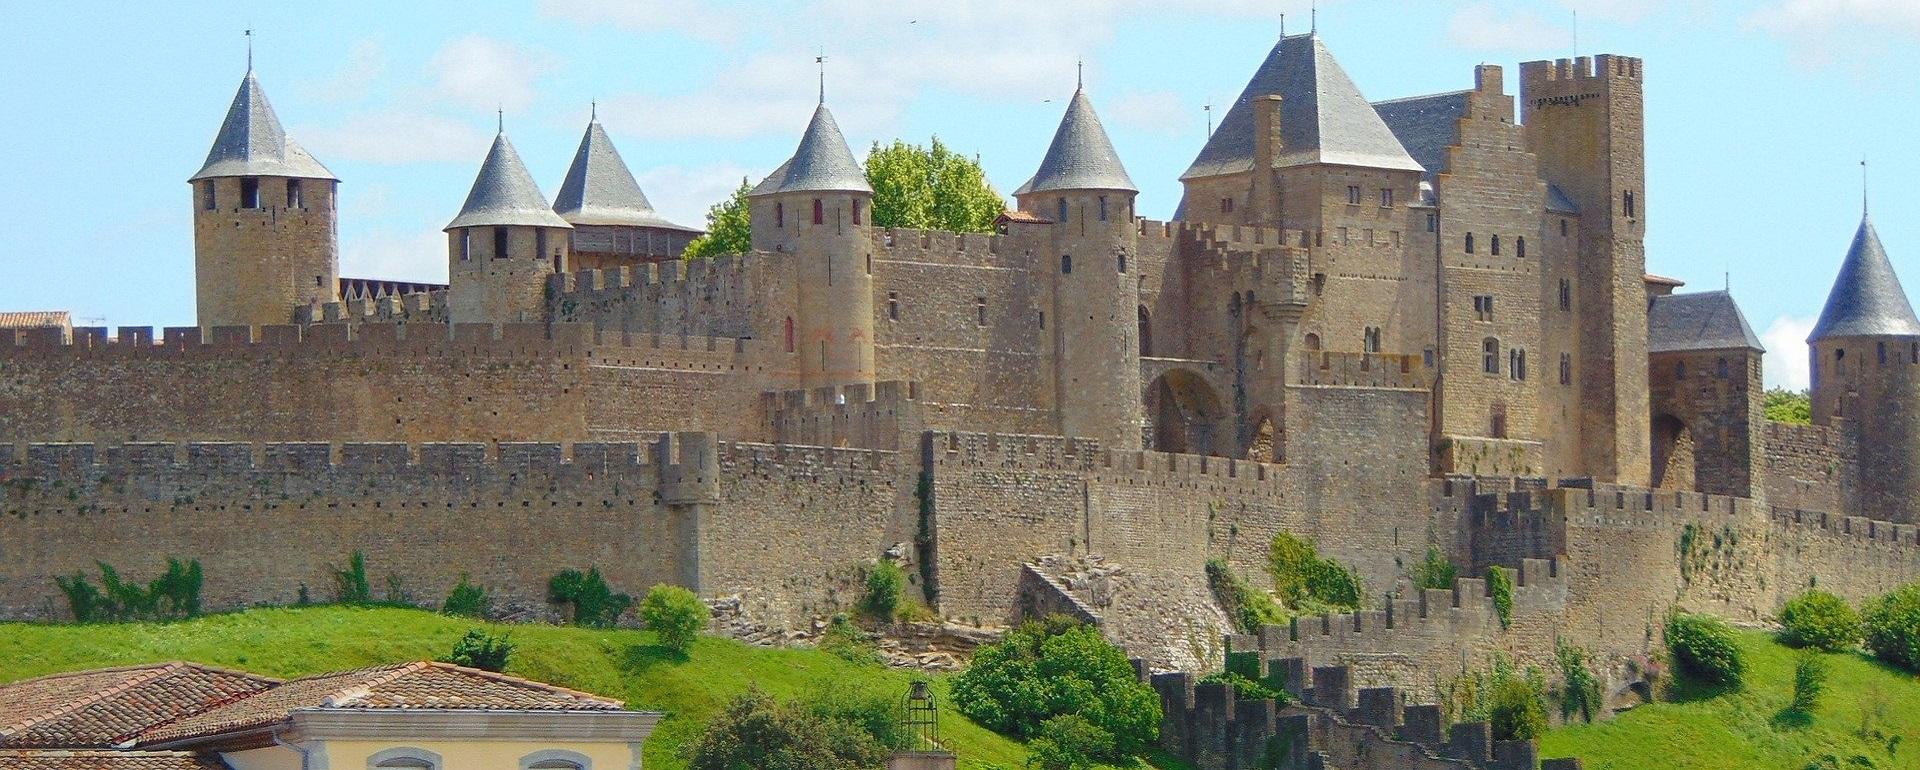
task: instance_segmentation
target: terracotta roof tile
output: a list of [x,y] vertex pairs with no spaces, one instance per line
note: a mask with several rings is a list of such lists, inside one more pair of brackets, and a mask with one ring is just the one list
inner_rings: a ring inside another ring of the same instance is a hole
[[2,311],[0,315],[0,328],[70,327],[70,313],[66,311]]
[[115,745],[156,726],[265,690],[278,681],[246,673],[181,662],[174,662],[51,675],[0,686],[0,748],[98,747]]
[[159,751],[61,750],[0,750],[0,770],[226,770],[225,765],[214,755],[189,752]]

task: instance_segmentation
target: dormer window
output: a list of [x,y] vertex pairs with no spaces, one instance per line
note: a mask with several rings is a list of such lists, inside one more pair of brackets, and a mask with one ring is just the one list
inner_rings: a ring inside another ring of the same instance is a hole
[[250,209],[260,209],[261,205],[259,182],[258,178],[242,178],[241,183],[241,208]]

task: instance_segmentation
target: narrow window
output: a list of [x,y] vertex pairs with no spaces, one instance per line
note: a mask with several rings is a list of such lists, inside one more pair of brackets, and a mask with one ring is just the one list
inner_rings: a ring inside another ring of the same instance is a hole
[[1490,430],[1492,438],[1501,439],[1507,438],[1507,412],[1505,403],[1496,402],[1492,407],[1490,417]]
[[813,224],[818,225],[824,224],[824,210],[823,201],[816,197],[812,202],[813,218]]
[[315,276],[315,287],[324,287],[324,276]]
[[1220,209],[1221,213],[1231,213],[1233,210],[1233,198],[1222,198],[1220,201]]
[[776,228],[784,228],[784,205],[780,202],[776,202]]
[[1376,353],[1381,350],[1381,329],[1377,327],[1367,327],[1364,332],[1363,343],[1363,352]]
[[286,190],[286,207],[290,209],[304,208],[304,198],[300,179],[288,179]]
[[1884,342],[1879,342],[1877,345],[1877,363],[1883,367],[1886,363],[1887,358],[1886,351],[1886,346]]
[[1361,201],[1361,188],[1358,186],[1347,186],[1347,202],[1351,205],[1358,205]]
[[1483,340],[1483,372],[1487,374],[1498,374],[1500,365],[1499,358],[1499,344],[1497,339],[1489,337]]
[[1465,252],[1470,254],[1475,253],[1475,243],[1474,234],[1470,232],[1465,234]]
[[1517,236],[1515,244],[1515,255],[1519,258],[1526,258],[1526,242],[1524,236]]
[[1326,275],[1323,273],[1315,273],[1311,278],[1313,294],[1317,297],[1323,294],[1326,282]]
[[1107,200],[1107,196],[1098,196],[1098,217],[1100,221],[1108,221]]
[[1119,273],[1124,274],[1127,272],[1127,259],[1126,254],[1122,253],[1117,256],[1117,267]]
[[1562,386],[1571,384],[1572,364],[1570,354],[1562,353],[1560,357],[1559,374],[1559,381]]
[[899,318],[899,293],[889,291],[887,297],[887,311],[889,320],[897,321]]
[[560,250],[556,249],[552,256],[552,267],[555,273],[564,273],[563,257]]
[[1517,351],[1514,379],[1521,381],[1525,381],[1528,377],[1527,356],[1527,352],[1523,349]]
[[796,351],[794,321],[792,317],[786,317],[784,325],[784,345],[786,353],[792,353]]
[[1920,341],[1912,344],[1911,363],[1920,364]]
[[1633,218],[1637,216],[1637,206],[1634,192],[1626,190],[1623,194],[1623,215],[1628,218]]
[[1559,309],[1563,311],[1570,311],[1571,307],[1571,287],[1569,279],[1560,279],[1558,297]]
[[1066,199],[1063,197],[1057,199],[1057,214],[1056,221],[1060,223],[1066,223],[1068,219],[1068,208]]
[[1046,316],[1045,311],[1039,311],[1038,318],[1039,328],[1044,330],[1046,327]]
[[851,201],[851,207],[852,223],[855,225],[862,225],[862,211],[861,202],[856,198]]
[[1150,313],[1144,305],[1139,305],[1137,309],[1137,321],[1140,356],[1145,357],[1152,356],[1152,341]]
[[471,228],[463,228],[460,232],[460,258],[463,262],[471,260]]
[[493,231],[494,249],[493,259],[504,259],[509,258],[509,230],[505,227],[494,227]]
[[1072,259],[1071,255],[1063,255],[1061,259],[1061,272],[1064,274],[1070,274],[1072,271]]
[[1729,377],[1730,370],[1727,358],[1722,357],[1717,360],[1717,377],[1721,379],[1725,379]]
[[1438,213],[1428,213],[1426,216],[1426,232],[1433,233],[1438,231]]
[[[534,258],[536,261],[547,254],[547,233],[545,228],[535,228],[535,245]],[[554,256],[556,268],[557,269],[558,255],[557,252]]]
[[259,182],[258,178],[242,178],[241,183],[241,207],[248,209],[260,209],[261,205]]
[[1394,191],[1390,188],[1384,188],[1380,190],[1380,205],[1384,208],[1391,208],[1394,204]]
[[1491,254],[1496,256],[1501,255],[1501,238],[1498,234],[1491,236],[1490,245],[1490,250]]
[[1569,234],[1569,225],[1566,219],[1559,220],[1559,229],[1561,237],[1567,237]]
[[821,340],[818,346],[819,356],[819,368],[823,371],[827,370],[828,364],[828,359],[827,344],[825,340]]
[[1687,373],[1687,369],[1685,361],[1678,361],[1675,366],[1675,376],[1676,380],[1682,380],[1686,379]]
[[216,186],[214,180],[208,180],[202,183],[202,205],[204,210],[211,211],[217,208]]
[[976,309],[977,325],[984,326],[987,324],[987,303],[985,297],[976,297]]

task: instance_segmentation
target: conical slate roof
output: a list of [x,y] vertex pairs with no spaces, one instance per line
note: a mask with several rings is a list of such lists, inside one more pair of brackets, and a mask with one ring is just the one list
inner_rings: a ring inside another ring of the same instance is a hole
[[1282,142],[1276,162],[1281,167],[1318,163],[1422,171],[1354,84],[1316,34],[1283,37],[1267,56],[1182,179],[1243,172],[1253,168],[1255,125],[1253,99],[1278,93],[1283,99],[1280,109]]
[[1920,335],[1920,324],[1869,218],[1864,216],[1820,317],[1809,338],[1809,342],[1836,337],[1888,335]]
[[1099,189],[1137,192],[1089,100],[1082,89],[1077,89],[1069,104],[1038,170],[1032,178],[1015,191],[1016,195],[1054,190],[1084,190]]
[[503,226],[514,225],[571,228],[570,224],[554,212],[503,131],[497,135],[460,212],[444,229],[481,226]]
[[286,134],[253,71],[249,68],[202,167],[189,181],[221,177],[268,176],[338,180],[328,170]]
[[667,221],[655,211],[600,123],[595,120],[590,122],[566,176],[558,191],[553,208],[554,212],[573,225],[639,226],[699,232],[695,229]]
[[794,155],[750,192],[755,196],[788,192],[811,191],[873,192],[830,112],[822,102],[817,108]]

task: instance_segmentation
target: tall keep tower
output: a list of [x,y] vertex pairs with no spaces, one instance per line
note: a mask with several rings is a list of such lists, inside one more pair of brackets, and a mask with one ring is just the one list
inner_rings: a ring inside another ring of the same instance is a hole
[[202,327],[291,323],[295,307],[338,301],[337,178],[286,134],[253,72],[249,67],[203,166],[188,180],[193,187],[197,324]]
[[571,226],[552,210],[502,129],[496,137],[459,214],[444,228],[449,237],[449,317],[455,323],[539,321],[545,319],[548,276],[565,270]]
[[1052,285],[1057,402],[1063,435],[1095,438],[1108,446],[1133,450],[1141,446],[1142,405],[1138,329],[1136,307],[1138,295],[1137,226],[1133,215],[1137,192],[1083,89],[1076,90],[1036,174],[1013,193],[1020,209],[1050,221],[1051,251],[1035,260],[1036,279]]
[[750,192],[753,247],[757,250],[790,253],[797,268],[796,317],[785,320],[785,349],[796,354],[803,387],[872,382],[875,376],[871,243],[867,230],[873,193],[824,100],[817,108],[793,156]]
[[1537,156],[1542,178],[1566,193],[1581,215],[1575,259],[1579,297],[1578,352],[1583,404],[1581,432],[1587,473],[1628,485],[1649,483],[1651,449],[1647,357],[1648,334],[1644,242],[1646,216],[1643,125],[1642,62],[1637,58],[1603,55],[1569,60],[1527,62],[1521,65],[1521,106],[1528,148]]
[[1854,481],[1856,499],[1849,514],[1902,523],[1920,522],[1920,505],[1914,501],[1914,490],[1920,489],[1920,324],[1870,220],[1864,216],[1816,326],[1809,337],[1812,407],[1814,424],[1834,426],[1851,437],[1858,450],[1858,476]]

